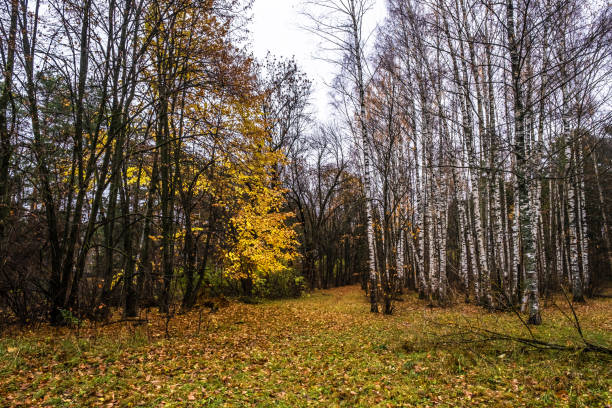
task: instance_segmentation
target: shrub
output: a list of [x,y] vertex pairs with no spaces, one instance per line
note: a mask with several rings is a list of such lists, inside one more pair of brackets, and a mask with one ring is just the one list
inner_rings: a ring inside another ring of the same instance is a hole
[[292,269],[289,269],[284,271],[270,274],[265,278],[256,283],[254,293],[256,296],[264,298],[273,299],[296,297],[300,297],[307,288],[306,282],[303,276],[296,270]]

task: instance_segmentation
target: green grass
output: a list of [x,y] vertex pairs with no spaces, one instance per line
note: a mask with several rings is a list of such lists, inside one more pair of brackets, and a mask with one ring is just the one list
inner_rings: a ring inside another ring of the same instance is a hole
[[[166,340],[162,320],[154,314],[149,315],[151,325],[134,327],[129,324],[82,328],[77,336],[74,330],[45,327],[35,330],[10,333],[0,340],[0,406],[198,406],[205,407],[244,406],[279,407],[328,406],[364,407],[409,406],[607,407],[612,404],[612,359],[601,354],[534,350],[519,344],[506,342],[458,343],[474,336],[462,335],[448,324],[472,325],[522,336],[528,334],[512,314],[486,314],[474,306],[460,305],[445,309],[431,309],[411,295],[399,304],[394,316],[371,315],[365,296],[357,286],[318,292],[300,299],[266,302],[256,305],[234,303],[215,314],[204,313],[198,330],[199,311],[177,316],[170,324],[170,338]],[[612,340],[612,300],[599,299],[577,307],[586,337],[609,347]],[[561,313],[550,307],[543,310],[544,325],[534,329],[538,338],[563,344],[578,344],[575,336]]]

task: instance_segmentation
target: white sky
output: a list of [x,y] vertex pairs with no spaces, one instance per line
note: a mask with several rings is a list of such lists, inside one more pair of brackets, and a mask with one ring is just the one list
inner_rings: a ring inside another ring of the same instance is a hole
[[[325,84],[330,83],[335,74],[336,67],[316,58],[322,42],[319,37],[299,27],[309,24],[300,13],[304,6],[302,0],[255,0],[252,11],[254,16],[251,25],[251,34],[254,54],[256,58],[263,60],[269,51],[277,57],[290,57],[294,56],[299,66],[313,82],[313,97],[312,102],[321,120],[329,117],[328,98],[329,89]],[[368,35],[384,18],[386,14],[385,0],[375,0],[373,9],[367,14],[364,24],[364,36]]]

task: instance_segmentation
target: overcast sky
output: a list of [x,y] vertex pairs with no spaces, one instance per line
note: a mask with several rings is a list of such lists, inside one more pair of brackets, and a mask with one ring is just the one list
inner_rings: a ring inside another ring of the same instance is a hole
[[[316,58],[322,41],[319,37],[300,28],[308,23],[300,13],[304,6],[302,0],[255,0],[253,7],[253,20],[251,25],[253,52],[258,59],[264,59],[268,51],[279,57],[290,57],[294,56],[301,69],[306,72],[313,82],[314,93],[312,103],[318,112],[318,116],[322,119],[330,117],[327,106],[329,100],[328,95],[328,88],[325,84],[330,83],[334,76],[336,67]],[[386,15],[385,0],[375,0],[374,6],[367,16],[364,26],[364,35],[369,34]]]

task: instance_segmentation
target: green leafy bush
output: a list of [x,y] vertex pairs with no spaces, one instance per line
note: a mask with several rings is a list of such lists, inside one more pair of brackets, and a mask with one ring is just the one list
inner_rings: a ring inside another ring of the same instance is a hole
[[253,279],[251,293],[245,293],[245,289],[243,283],[239,280],[230,279],[224,275],[222,271],[217,269],[207,268],[205,276],[205,296],[209,297],[226,296],[237,296],[244,300],[248,297],[248,303],[259,303],[260,300],[269,299],[295,298],[299,297],[307,290],[308,286],[305,279],[297,270],[289,269],[282,271],[268,274],[266,277],[257,277]]
[[269,275],[256,284],[254,293],[255,295],[263,298],[274,299],[295,297],[299,297],[306,291],[307,287],[305,279],[298,271],[291,269],[275,273]]

